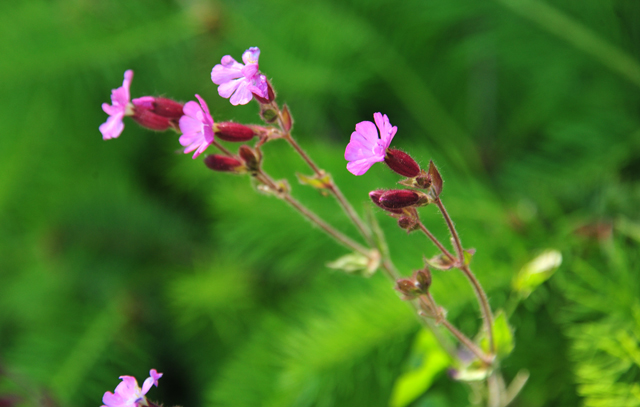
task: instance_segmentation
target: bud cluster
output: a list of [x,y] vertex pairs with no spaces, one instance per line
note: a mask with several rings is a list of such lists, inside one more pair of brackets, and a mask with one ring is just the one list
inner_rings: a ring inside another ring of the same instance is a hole
[[403,300],[411,300],[423,295],[427,294],[432,282],[432,276],[430,271],[426,266],[424,269],[416,270],[410,278],[401,278],[396,281],[396,290],[400,292]]

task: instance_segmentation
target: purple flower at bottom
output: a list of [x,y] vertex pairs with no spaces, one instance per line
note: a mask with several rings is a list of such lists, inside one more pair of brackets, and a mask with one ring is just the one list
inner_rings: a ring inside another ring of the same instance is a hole
[[199,100],[200,105],[194,101],[190,101],[185,104],[183,109],[184,115],[180,118],[179,123],[180,130],[183,134],[179,139],[180,144],[186,147],[183,153],[189,153],[194,150],[196,150],[193,156],[194,159],[207,149],[214,141],[214,132],[213,128],[214,122],[206,103],[197,93],[195,96]]
[[134,115],[133,106],[130,101],[130,86],[133,76],[133,70],[127,70],[124,74],[123,86],[112,90],[111,100],[112,104],[103,103],[102,108],[110,117],[99,128],[105,140],[119,137],[124,128],[123,117]]
[[268,88],[266,76],[260,73],[258,62],[260,51],[258,47],[251,47],[243,53],[242,59],[245,65],[239,63],[229,55],[223,57],[220,64],[215,65],[211,73],[211,78],[214,84],[220,85],[218,88],[219,95],[225,98],[230,98],[231,105],[246,104],[253,98],[253,93],[263,98],[268,98]]
[[[384,161],[387,150],[397,130],[397,126],[391,126],[388,117],[379,113],[374,113],[375,124],[369,121],[364,121],[356,124],[356,130],[352,133],[350,141],[345,150],[345,159],[350,162],[347,165],[348,171],[355,175],[363,175],[374,163]],[[381,133],[379,138],[378,131]]]
[[139,387],[135,378],[131,376],[120,376],[121,382],[116,388],[114,393],[106,392],[103,397],[103,407],[139,407],[148,405],[145,395],[153,385],[158,386],[158,379],[162,377],[163,373],[159,373],[154,369],[150,369],[150,377],[145,380],[143,384],[142,389]]

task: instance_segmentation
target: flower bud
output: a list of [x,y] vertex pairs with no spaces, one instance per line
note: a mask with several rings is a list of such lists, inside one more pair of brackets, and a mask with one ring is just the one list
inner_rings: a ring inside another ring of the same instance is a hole
[[427,293],[430,286],[432,282],[432,276],[430,270],[426,267],[423,269],[415,271],[413,277],[417,283],[422,293]]
[[391,190],[383,193],[379,198],[379,203],[383,208],[390,209],[399,209],[407,207],[413,206],[419,203],[421,199],[421,195],[415,191],[411,190]]
[[238,123],[230,122],[221,122],[219,123],[215,123],[215,136],[216,136],[223,140],[233,142],[242,142],[250,140],[256,135],[254,131],[249,127]]
[[391,209],[384,206],[380,203],[380,197],[387,191],[383,190],[374,190],[369,193],[369,196],[375,205],[389,212],[395,213],[397,214],[401,214],[404,212],[400,209]]
[[247,168],[251,171],[257,171],[259,168],[260,160],[260,156],[255,150],[250,147],[246,145],[241,145],[238,152],[240,156],[244,161]]
[[235,158],[221,155],[209,155],[205,157],[204,161],[207,167],[215,171],[226,172],[231,172],[240,173],[245,172],[246,168],[244,164],[240,161]]
[[142,109],[135,109],[135,113],[132,117],[134,121],[135,121],[143,127],[153,130],[160,131],[164,131],[172,127],[172,123],[170,119],[159,115],[154,113],[150,110]]
[[155,114],[169,119],[170,120],[178,121],[184,114],[183,109],[183,104],[170,99],[150,96],[144,96],[144,97],[133,99],[132,102],[135,108],[136,113],[138,113],[145,110],[150,111]]
[[414,280],[405,278],[401,278],[396,281],[396,290],[403,294],[403,300],[410,300],[418,297],[420,294],[418,287],[416,285]]
[[412,178],[418,176],[420,173],[420,167],[414,159],[405,152],[396,149],[388,148],[384,160],[387,165],[395,172],[406,177]]
[[403,229],[407,231],[408,233],[416,229],[417,225],[417,221],[414,216],[407,215],[403,215],[398,218],[398,226]]
[[173,120],[178,120],[184,115],[183,108],[183,104],[170,99],[164,98],[154,98],[154,106],[152,111],[156,114]]

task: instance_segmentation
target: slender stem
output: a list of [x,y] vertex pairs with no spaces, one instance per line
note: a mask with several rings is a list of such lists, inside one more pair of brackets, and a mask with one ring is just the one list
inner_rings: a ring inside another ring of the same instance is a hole
[[493,353],[495,353],[495,347],[493,331],[493,316],[487,296],[479,282],[467,264],[460,267],[460,268],[471,283],[481,308],[485,321],[490,350]]
[[293,138],[290,133],[286,133],[283,137],[296,151],[313,171],[316,175],[321,176],[325,174],[320,169],[306,153],[300,146]]
[[442,202],[438,196],[435,201],[435,202],[442,214],[446,222],[451,234],[454,241],[455,249],[459,260],[462,264],[464,261],[464,254],[459,236],[451,219]]
[[288,191],[281,192],[276,184],[264,171],[260,169],[257,174],[258,179],[265,184],[276,193],[276,195],[288,203],[305,217],[317,225],[337,241],[350,249],[360,253],[368,257],[371,251],[340,232],[323,220],[317,215],[292,197]]
[[212,143],[212,145],[213,145],[225,154],[226,156],[233,157],[234,155],[228,150],[218,142],[215,139]]
[[439,241],[422,223],[423,222],[418,221],[418,225],[419,227],[427,236],[438,248],[442,253],[448,257],[453,261],[456,259]]
[[443,216],[444,217],[454,242],[459,259],[460,265],[459,267],[470,282],[473,288],[480,306],[481,312],[484,318],[491,353],[495,353],[495,345],[493,331],[493,317],[487,296],[479,282],[467,264],[465,264],[464,253],[460,239],[453,223],[440,198],[438,197],[435,201]]
[[488,365],[491,365],[493,362],[493,358],[487,355],[475,344],[467,337],[448,321],[444,318],[440,323],[447,329],[463,344],[483,362]]
[[[344,196],[333,180],[329,177],[330,183],[327,188],[335,197],[347,215],[352,221],[362,235],[370,245],[372,242],[372,234],[362,221],[354,209]],[[293,138],[290,133],[286,133],[283,137],[288,142],[307,164],[318,177],[323,177],[326,173],[318,167],[297,142]]]

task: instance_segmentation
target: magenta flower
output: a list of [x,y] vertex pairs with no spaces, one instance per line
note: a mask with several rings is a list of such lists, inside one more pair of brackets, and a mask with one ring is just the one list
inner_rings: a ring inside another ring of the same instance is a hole
[[116,388],[114,393],[106,392],[103,397],[103,407],[139,407],[148,405],[145,395],[153,385],[158,386],[158,379],[162,377],[163,373],[159,373],[154,369],[150,369],[150,377],[145,380],[143,384],[142,389],[139,387],[135,378],[131,376],[120,376],[121,382]]
[[127,70],[124,74],[124,78],[123,85],[117,89],[113,89],[111,97],[112,102],[111,106],[103,102],[102,108],[110,117],[99,128],[105,140],[119,137],[124,128],[123,120],[124,116],[130,116],[134,114],[134,107],[130,100],[130,93],[129,89],[133,76],[133,70]]
[[215,65],[211,73],[211,78],[214,84],[220,85],[218,88],[219,95],[225,98],[230,98],[231,105],[246,104],[253,98],[253,94],[263,98],[268,98],[268,88],[266,76],[260,73],[258,63],[260,52],[259,47],[251,47],[243,53],[242,58],[245,65],[239,63],[229,55],[223,57],[220,64]]
[[[373,122],[365,121],[356,124],[356,131],[352,133],[350,141],[345,150],[345,159],[350,162],[346,165],[348,170],[355,175],[363,175],[374,163],[384,161],[387,150],[397,130],[397,126],[391,126],[388,117],[379,113],[374,113],[375,126]],[[378,129],[380,132],[380,138],[378,135]]]
[[194,159],[207,149],[214,141],[214,132],[213,128],[214,122],[206,103],[197,93],[195,96],[199,100],[200,105],[193,101],[186,102],[183,109],[184,114],[179,121],[179,127],[183,134],[179,139],[180,144],[186,147],[183,153],[189,153],[194,150],[196,150],[193,156]]

